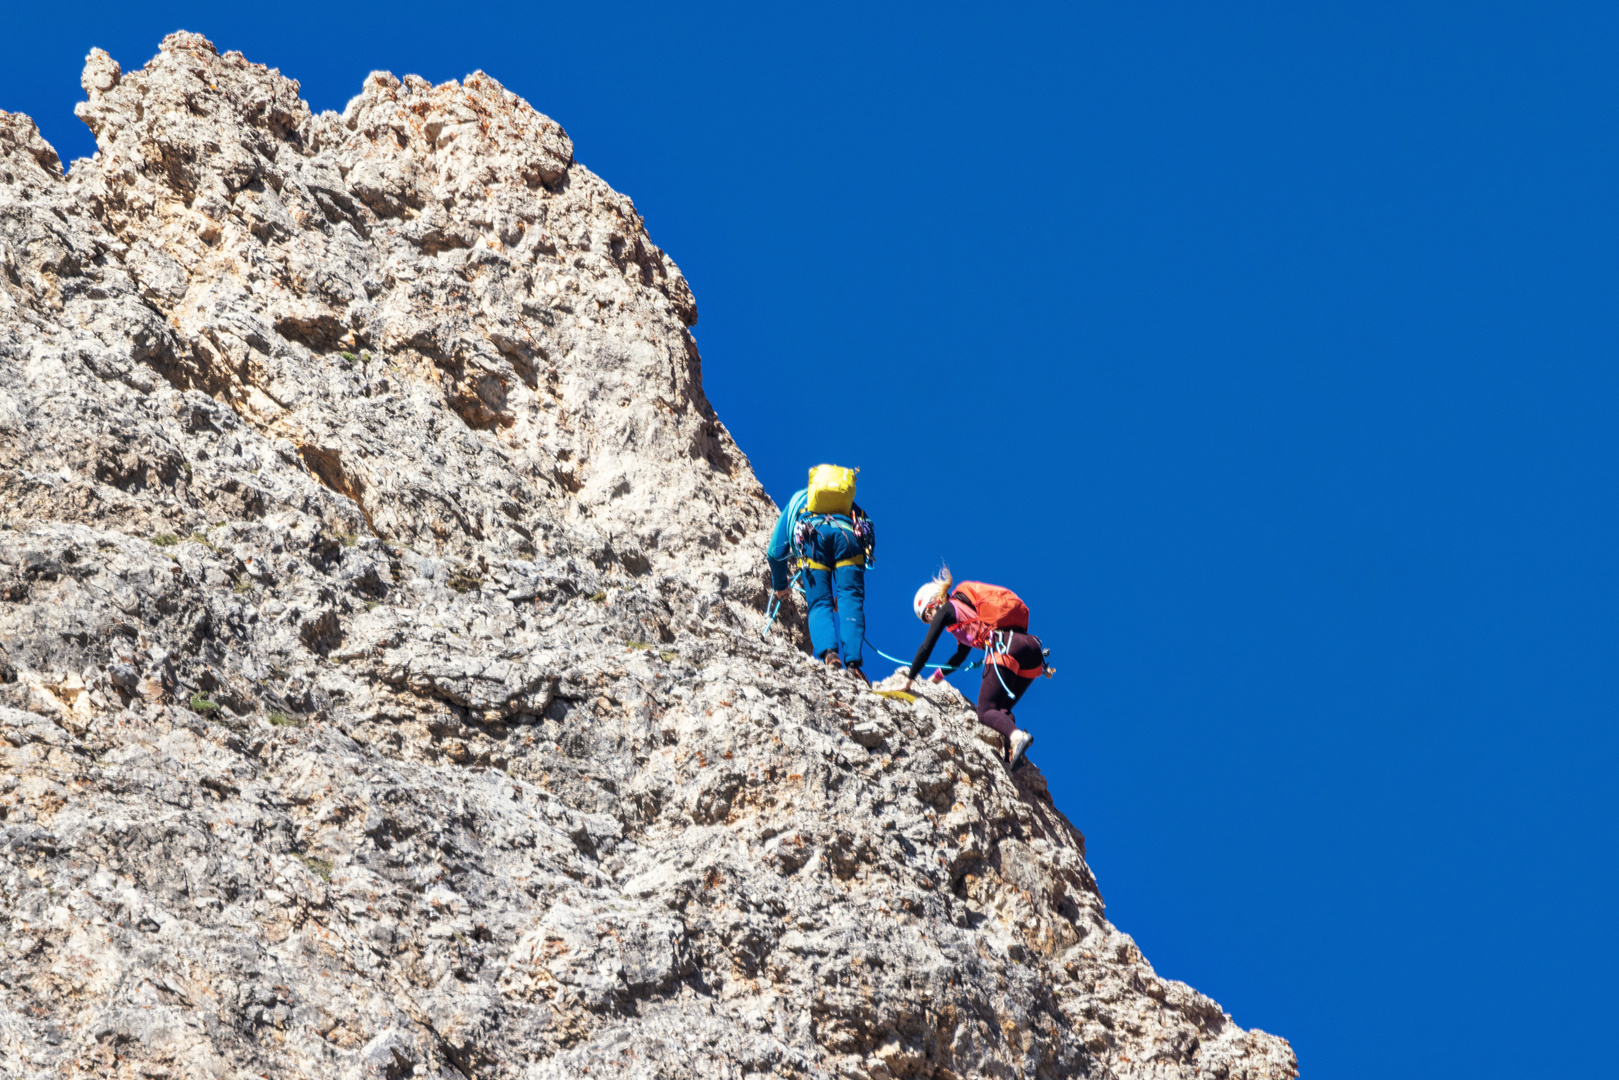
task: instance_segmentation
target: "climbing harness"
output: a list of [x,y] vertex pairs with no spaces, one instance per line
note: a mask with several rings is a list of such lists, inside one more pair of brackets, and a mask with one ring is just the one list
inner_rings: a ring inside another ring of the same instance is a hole
[[[874,565],[874,528],[869,517],[856,509],[852,520],[839,515],[809,512],[801,512],[792,529],[790,553],[799,567],[827,571],[853,566],[869,569]],[[810,559],[805,553],[811,546],[811,539],[822,526],[830,526],[852,535],[862,551],[860,557],[840,560],[831,566]]]
[[1015,706],[1022,695],[1014,695],[1007,684],[1000,669],[1004,666],[1021,677],[1031,680],[1043,676],[1050,679],[1056,671],[1045,662],[1050,650],[1044,647],[1039,638],[1033,638],[1041,649],[1041,665],[1039,669],[1024,669],[1016,666],[1016,661],[1009,653],[1013,632],[1009,630],[996,630],[991,634],[986,646],[985,662],[991,664],[995,669],[997,677],[1011,702],[1010,708]]
[[811,569],[829,571],[850,566],[864,566],[864,558],[841,560],[830,566],[817,562],[806,557],[799,560],[798,564],[801,569]]
[[[767,637],[771,627],[782,607],[782,600],[772,595],[767,604],[767,618],[760,638]],[[794,574],[787,587],[790,591],[802,575],[802,570]]]
[[993,663],[998,667],[1005,667],[1024,678],[1033,679],[1044,676],[1049,678],[1056,671],[1045,664],[1045,658],[1050,652],[1036,636],[1034,639],[1041,649],[1041,665],[1037,668],[1024,669],[1018,666],[1015,658],[1011,656],[1010,651],[1014,630],[995,630],[990,635],[985,645],[985,661]]

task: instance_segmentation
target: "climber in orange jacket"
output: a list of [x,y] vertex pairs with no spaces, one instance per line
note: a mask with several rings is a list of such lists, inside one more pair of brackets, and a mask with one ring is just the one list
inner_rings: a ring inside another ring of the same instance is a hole
[[931,677],[936,682],[961,666],[973,648],[985,649],[984,673],[976,706],[979,721],[1002,735],[1007,764],[1014,768],[1034,739],[1031,733],[1016,728],[1012,710],[1034,680],[1047,672],[1044,650],[1039,640],[1028,633],[1029,608],[1009,589],[972,581],[953,583],[948,567],[916,592],[912,609],[930,627],[908,671],[904,689],[909,690],[918,673],[927,662],[942,633],[948,630],[960,643],[948,663]]

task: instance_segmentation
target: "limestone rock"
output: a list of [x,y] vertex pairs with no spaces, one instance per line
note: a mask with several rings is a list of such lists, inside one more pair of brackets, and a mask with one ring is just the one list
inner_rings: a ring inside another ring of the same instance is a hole
[[1297,1063],[1284,1040],[1240,1028],[1210,999],[1160,976],[1108,921],[1077,830],[1057,811],[1034,764],[1008,774],[955,690],[930,686],[914,706],[878,697],[807,658],[796,606],[762,640],[763,544],[776,509],[703,395],[691,291],[628,200],[581,166],[563,129],[482,73],[444,85],[374,73],[342,114],[311,114],[292,79],[179,32],[138,72],[92,51],[81,79],[98,152],[66,173],[27,117],[0,112],[0,1059],[4,1076],[655,1077],[1293,1077]]

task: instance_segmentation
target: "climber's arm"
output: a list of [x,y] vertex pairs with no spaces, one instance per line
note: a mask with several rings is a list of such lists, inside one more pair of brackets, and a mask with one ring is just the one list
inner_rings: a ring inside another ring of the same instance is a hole
[[950,659],[939,673],[942,676],[954,673],[965,661],[973,648],[966,644],[960,644]]
[[772,590],[779,594],[788,588],[793,525],[807,497],[807,491],[801,490],[795,494],[781,513],[771,535],[766,551],[772,582]]
[[[956,621],[953,605],[947,601],[939,604],[923,642],[917,652],[907,675],[907,681],[914,680],[921,669],[927,662],[942,633]],[[964,659],[968,648],[964,646],[958,652],[958,659]],[[952,665],[958,661],[953,658]]]

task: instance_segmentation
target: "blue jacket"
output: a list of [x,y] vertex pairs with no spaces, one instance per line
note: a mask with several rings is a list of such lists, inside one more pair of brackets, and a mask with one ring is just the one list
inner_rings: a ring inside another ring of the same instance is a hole
[[[792,538],[797,519],[804,511],[807,501],[807,488],[796,492],[781,513],[771,535],[766,552],[772,579],[772,588],[777,591],[787,588],[790,578],[790,558],[792,554]],[[856,502],[853,506],[855,517],[866,517]],[[868,560],[875,542],[868,539]]]
[[781,513],[771,535],[766,554],[771,574],[773,590],[778,591],[787,588],[790,576],[788,559],[791,553],[792,535],[797,518],[802,512],[807,501],[807,488],[796,492]]

